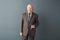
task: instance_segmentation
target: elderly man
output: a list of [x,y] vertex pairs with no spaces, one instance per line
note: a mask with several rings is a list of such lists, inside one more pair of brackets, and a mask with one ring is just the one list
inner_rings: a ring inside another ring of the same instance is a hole
[[39,23],[38,20],[38,15],[37,14],[33,12],[33,6],[30,4],[28,4],[27,7],[27,12],[25,12],[22,16],[21,26],[21,30],[20,34],[23,38],[23,40],[29,40],[27,39],[31,40],[34,40],[36,29]]

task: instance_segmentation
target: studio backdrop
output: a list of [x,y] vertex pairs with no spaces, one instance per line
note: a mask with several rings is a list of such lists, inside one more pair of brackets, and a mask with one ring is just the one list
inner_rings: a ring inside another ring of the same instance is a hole
[[27,10],[26,9],[27,4],[32,4],[34,7],[34,12],[36,12],[37,13],[39,17],[39,21],[40,23],[36,30],[36,33],[35,40],[60,40],[60,1],[58,0],[0,0],[0,40],[20,40],[23,38],[19,35],[20,31],[20,27],[22,14],[23,13]]

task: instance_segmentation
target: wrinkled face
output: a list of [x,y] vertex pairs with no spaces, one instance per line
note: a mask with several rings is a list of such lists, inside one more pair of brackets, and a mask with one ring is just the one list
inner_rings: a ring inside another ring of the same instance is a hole
[[32,5],[28,5],[27,8],[27,10],[29,13],[33,11],[33,9]]

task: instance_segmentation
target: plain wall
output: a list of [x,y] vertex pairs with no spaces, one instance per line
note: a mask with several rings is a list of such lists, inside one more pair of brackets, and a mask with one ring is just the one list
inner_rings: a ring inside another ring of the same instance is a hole
[[0,40],[21,40],[22,38],[23,37],[19,36],[20,29],[21,19],[22,15],[21,17],[22,13],[23,13],[27,10],[26,9],[27,4],[31,3],[34,7],[34,12],[36,12],[39,16],[40,25],[37,27],[36,31],[36,35],[35,40],[60,40],[60,1],[58,0],[0,0]]

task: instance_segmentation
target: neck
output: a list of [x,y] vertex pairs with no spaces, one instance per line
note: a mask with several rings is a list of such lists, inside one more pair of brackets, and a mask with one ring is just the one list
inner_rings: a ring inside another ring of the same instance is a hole
[[32,13],[32,11],[27,11],[27,13]]

